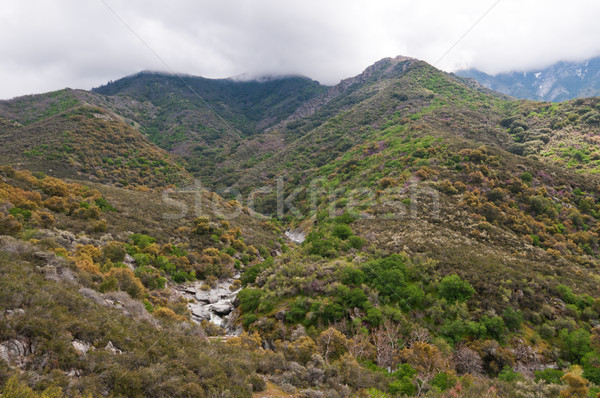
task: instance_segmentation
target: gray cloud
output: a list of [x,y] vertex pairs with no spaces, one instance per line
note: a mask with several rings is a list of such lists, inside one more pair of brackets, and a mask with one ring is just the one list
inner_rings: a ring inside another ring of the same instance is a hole
[[0,18],[0,55],[1,98],[69,87],[87,89],[141,70],[168,70],[211,77],[294,73],[308,76],[327,84],[336,84],[340,79],[360,73],[365,67],[386,56],[408,55],[434,63],[469,29],[474,28],[436,66],[449,71],[467,67],[475,67],[489,73],[539,68],[560,60],[583,60],[600,54],[600,26],[596,20],[600,12],[600,2],[584,0],[563,1],[501,0],[479,24],[472,26],[496,1],[467,0],[450,2],[442,0],[417,1],[315,0],[293,1],[270,0],[209,0],[195,1],[173,0],[167,2],[155,0],[104,0],[165,63],[156,58],[111,12],[100,0],[5,0]]

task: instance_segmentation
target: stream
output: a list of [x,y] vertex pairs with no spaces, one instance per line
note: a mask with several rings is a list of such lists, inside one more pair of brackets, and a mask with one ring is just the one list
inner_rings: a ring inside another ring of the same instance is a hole
[[[235,307],[234,303],[241,288],[232,290],[233,282],[241,277],[239,273],[223,281],[219,281],[215,287],[208,290],[201,289],[205,282],[201,281],[190,282],[175,286],[174,290],[188,301],[188,308],[192,315],[192,321],[199,323],[205,320],[210,322],[225,329],[227,335],[236,335],[240,334],[242,330],[235,327],[232,317]],[[284,232],[287,237],[294,243],[301,244],[305,239],[305,234],[299,229]]]

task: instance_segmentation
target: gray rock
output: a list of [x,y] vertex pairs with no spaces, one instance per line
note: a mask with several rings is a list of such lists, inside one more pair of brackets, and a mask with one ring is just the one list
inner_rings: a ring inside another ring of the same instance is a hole
[[211,317],[211,315],[207,308],[203,307],[205,306],[191,304],[189,307],[191,311],[192,315],[192,316],[196,321],[201,322],[202,320],[206,320],[210,321]]
[[122,352],[121,350],[115,347],[111,341],[109,341],[105,347],[104,349],[113,353],[114,354],[121,354]]
[[206,304],[215,303],[218,301],[218,297],[213,290],[208,291],[200,290],[198,291],[197,291],[195,295],[195,299],[200,302],[202,302]]
[[306,238],[304,233],[299,229],[294,229],[296,230],[287,231],[285,232],[285,236],[293,242],[299,244],[303,243],[304,239]]
[[22,309],[16,309],[14,310],[5,310],[4,314],[6,318],[12,318],[12,317],[25,314],[25,311]]
[[222,316],[227,315],[232,312],[234,308],[233,304],[227,301],[219,301],[218,303],[210,305],[209,310],[217,314]]
[[78,340],[73,340],[72,343],[73,348],[80,353],[85,355],[88,351],[96,349],[89,343],[84,341]]
[[8,363],[14,363],[18,367],[22,367],[26,364],[27,356],[33,353],[33,349],[31,345],[25,340],[20,340],[15,339],[7,341],[0,344],[0,359],[2,359]]
[[196,295],[197,293],[197,291],[195,287],[193,286],[185,286],[183,289],[185,293],[192,294],[192,295]]

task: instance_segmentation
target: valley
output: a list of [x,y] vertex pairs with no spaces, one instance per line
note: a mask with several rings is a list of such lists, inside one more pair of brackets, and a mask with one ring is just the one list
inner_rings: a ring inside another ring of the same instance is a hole
[[517,99],[492,91],[474,80],[443,72],[420,60],[401,56],[382,59],[360,74],[330,87],[297,75],[246,81],[140,72],[89,91],[70,89],[0,101],[0,372],[0,391],[7,397],[169,396],[246,397],[256,396],[360,397],[517,397],[594,396],[600,392],[600,148],[600,98],[589,97],[556,103]]

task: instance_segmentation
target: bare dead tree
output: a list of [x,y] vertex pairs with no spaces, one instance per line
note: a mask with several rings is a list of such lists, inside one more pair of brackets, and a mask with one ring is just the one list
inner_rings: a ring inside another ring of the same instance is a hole
[[370,343],[370,337],[368,333],[364,333],[361,331],[357,331],[348,342],[347,347],[348,351],[354,358],[359,359],[364,359],[368,358],[372,356],[375,350],[374,346]]
[[481,358],[477,352],[470,348],[462,344],[457,347],[455,352],[453,356],[454,365],[457,372],[460,375],[469,373],[474,375],[481,374],[483,370],[483,362]]
[[431,341],[431,336],[428,330],[425,328],[419,326],[415,326],[411,331],[407,342],[407,345],[410,349],[414,343],[419,342],[423,342],[427,343]]
[[398,350],[398,341],[400,338],[400,325],[395,324],[388,320],[375,331],[372,336],[376,351],[376,361],[378,366],[386,368],[390,371],[395,364]]

